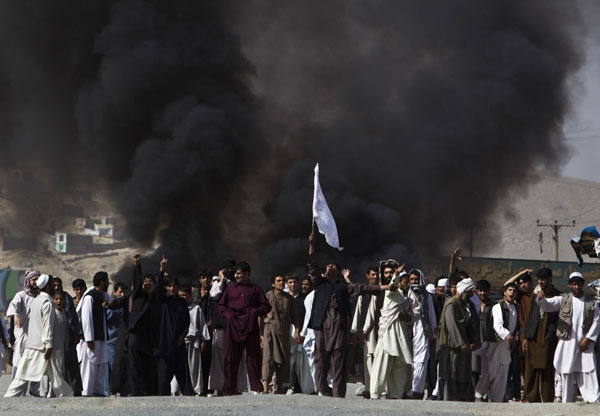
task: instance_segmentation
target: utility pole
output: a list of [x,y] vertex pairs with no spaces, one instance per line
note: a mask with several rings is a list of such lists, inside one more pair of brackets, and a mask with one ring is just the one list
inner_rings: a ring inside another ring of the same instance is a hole
[[541,224],[538,218],[537,223],[537,227],[543,227],[547,226],[551,228],[554,232],[553,238],[554,244],[554,253],[555,261],[559,261],[559,246],[558,231],[563,227],[575,227],[575,220],[572,221],[572,224],[559,224],[555,219],[554,224]]

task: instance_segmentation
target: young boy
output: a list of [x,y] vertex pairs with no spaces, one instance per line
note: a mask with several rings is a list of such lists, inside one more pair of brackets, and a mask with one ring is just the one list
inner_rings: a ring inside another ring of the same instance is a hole
[[[190,286],[186,285],[182,285],[178,290],[178,296],[186,301],[188,305],[190,317],[189,329],[185,338],[187,353],[189,375],[194,392],[198,395],[205,393],[203,390],[203,378],[201,354],[206,349],[206,345],[210,338],[208,327],[202,309],[196,304],[192,303],[192,290]],[[172,384],[172,394],[178,389],[173,389],[173,382]]]
[[[54,307],[54,320],[52,344],[52,354],[50,358],[50,364],[54,373],[64,378],[64,373],[65,363],[64,358],[68,340],[67,335],[68,327],[67,316],[64,307],[65,299],[62,291],[57,291],[52,295]],[[40,394],[43,397],[53,397],[52,388],[48,376],[44,376],[41,383]]]

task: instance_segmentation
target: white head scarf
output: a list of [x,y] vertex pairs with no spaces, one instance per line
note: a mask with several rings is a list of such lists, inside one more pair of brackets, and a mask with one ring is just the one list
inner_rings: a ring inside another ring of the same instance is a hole
[[465,279],[464,279],[459,282],[458,283],[456,287],[457,291],[458,294],[462,294],[468,291],[473,291],[475,288],[475,283],[469,278]]

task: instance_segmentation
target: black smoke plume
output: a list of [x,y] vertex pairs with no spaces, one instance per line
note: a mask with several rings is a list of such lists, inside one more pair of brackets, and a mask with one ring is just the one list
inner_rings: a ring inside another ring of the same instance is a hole
[[426,2],[412,1],[247,2],[130,0],[114,1],[2,1],[0,17],[0,162],[35,170],[57,194],[76,185],[101,186],[127,223],[127,234],[133,244],[149,247],[159,244],[154,261],[164,252],[177,272],[188,274],[203,266],[215,267],[225,256],[249,259],[259,277],[302,267],[311,220],[312,168],[320,161],[323,188],[338,225],[345,251],[339,254],[322,247],[324,253],[356,269],[384,258],[425,257],[448,250],[447,244],[461,239],[474,224],[479,224],[512,189],[527,184],[536,169],[559,167],[567,155],[560,128],[569,107],[567,78],[580,65],[578,11],[574,4],[555,1]]

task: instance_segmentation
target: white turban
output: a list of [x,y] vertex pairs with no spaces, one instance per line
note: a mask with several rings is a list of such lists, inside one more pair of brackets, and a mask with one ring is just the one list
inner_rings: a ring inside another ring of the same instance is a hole
[[428,284],[426,287],[426,291],[431,294],[435,294],[435,286],[432,284]]
[[438,283],[437,284],[438,287],[445,287],[447,283],[448,278],[442,278],[444,279],[439,279]]
[[48,284],[50,278],[49,277],[47,274],[43,274],[39,276],[36,283],[38,288],[41,290],[42,289]]
[[458,283],[456,287],[457,291],[458,294],[462,294],[468,291],[473,291],[475,288],[475,283],[469,278],[465,279],[464,279],[459,282]]

